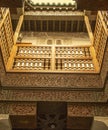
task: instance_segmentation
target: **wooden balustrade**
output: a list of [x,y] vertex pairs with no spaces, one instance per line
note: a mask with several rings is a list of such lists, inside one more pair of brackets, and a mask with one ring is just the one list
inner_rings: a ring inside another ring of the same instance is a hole
[[[93,60],[93,57],[91,56],[90,47],[88,46],[81,47],[73,46],[64,46],[56,45],[50,46],[52,45],[40,46],[36,46],[24,45],[26,46],[19,44],[21,45],[16,46],[17,48],[14,53],[15,54],[17,55],[13,56],[13,62],[8,69],[9,72],[43,72],[48,73],[46,72],[59,73],[97,73]],[[8,64],[10,64],[9,62]],[[12,60],[11,61],[12,63]]]

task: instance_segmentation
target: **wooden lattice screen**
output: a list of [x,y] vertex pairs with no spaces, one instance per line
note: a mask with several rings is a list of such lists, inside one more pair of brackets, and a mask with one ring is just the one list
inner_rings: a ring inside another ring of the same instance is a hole
[[9,9],[3,8],[1,8],[0,11],[1,18],[0,25],[0,43],[2,54],[4,61],[5,67],[7,63],[10,56],[11,50],[13,46],[14,42],[13,41],[13,34],[11,22]]
[[95,30],[94,35],[94,46],[96,54],[96,57],[98,61],[100,67],[101,67],[102,61],[104,54],[106,44],[108,36],[108,12],[104,11],[100,12],[99,10],[97,17]]

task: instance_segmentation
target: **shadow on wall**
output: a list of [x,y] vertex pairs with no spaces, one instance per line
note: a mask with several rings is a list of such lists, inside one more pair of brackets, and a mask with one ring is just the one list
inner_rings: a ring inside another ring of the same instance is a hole
[[108,130],[108,126],[103,122],[102,121],[98,121],[94,120],[91,130]]

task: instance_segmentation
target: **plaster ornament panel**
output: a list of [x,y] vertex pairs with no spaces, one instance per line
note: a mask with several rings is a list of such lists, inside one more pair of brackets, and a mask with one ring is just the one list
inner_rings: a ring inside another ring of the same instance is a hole
[[95,113],[95,106],[93,105],[89,105],[85,104],[87,105],[75,104],[71,104],[73,105],[69,105],[68,108],[68,116],[93,116]]
[[104,117],[108,116],[108,111],[107,107],[108,109],[108,104],[107,103],[103,105],[101,104],[98,105],[100,106],[96,106],[96,111],[97,109],[96,113],[96,116],[106,116]]
[[12,115],[35,115],[36,113],[36,104],[30,103],[31,104],[23,103],[16,103],[18,104],[11,103],[13,104],[9,104],[9,114]]
[[9,91],[7,91],[9,90],[5,91],[1,89],[0,92],[0,100],[2,100],[2,101],[7,99]]
[[2,102],[0,104],[0,114],[9,114],[9,108],[8,103]]
[[[19,90],[20,91],[14,90],[10,90],[8,96],[8,100],[11,101],[9,100],[16,101],[60,101],[75,102],[96,102],[99,100],[95,97],[97,97],[96,94],[97,96],[98,92],[97,93],[95,92],[90,92],[78,91],[80,92],[74,91],[68,91],[68,92],[64,90],[65,91],[62,91],[58,90],[60,91],[54,90],[56,91],[46,90],[37,91],[39,90],[34,91],[30,90],[28,91],[27,89],[26,91],[22,90],[21,91]],[[106,100],[104,99],[101,101],[105,102]],[[100,94],[101,96],[101,93],[99,93]],[[103,96],[105,96],[104,94]]]
[[[30,87],[49,88],[49,87],[53,88],[60,87],[61,89],[65,87],[66,88],[71,88],[69,89],[74,88],[101,88],[102,86],[102,84],[100,76],[96,75],[82,75],[78,74],[80,75],[74,74],[64,74],[66,75],[62,74],[27,74],[29,75],[22,73],[24,74],[16,74],[18,73],[11,74],[7,73],[4,77],[2,83],[1,81],[2,86],[11,87],[27,87],[25,88]],[[53,87],[52,85],[53,83]]]

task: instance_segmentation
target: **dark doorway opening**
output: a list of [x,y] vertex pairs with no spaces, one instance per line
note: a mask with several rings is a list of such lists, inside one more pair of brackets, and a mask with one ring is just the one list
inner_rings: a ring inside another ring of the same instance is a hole
[[64,130],[66,129],[67,119],[67,103],[65,102],[38,102],[37,105],[37,126],[38,130]]

